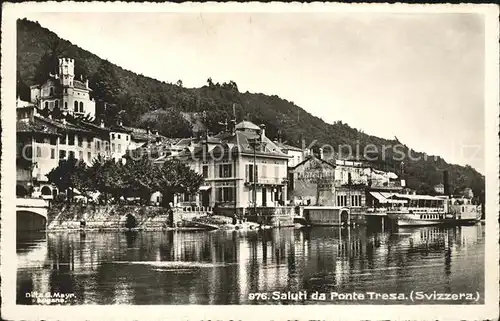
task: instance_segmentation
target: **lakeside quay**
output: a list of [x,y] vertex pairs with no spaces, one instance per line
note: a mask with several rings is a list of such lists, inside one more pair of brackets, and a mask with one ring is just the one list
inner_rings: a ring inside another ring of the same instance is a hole
[[203,208],[194,209],[178,208],[169,209],[164,207],[150,206],[120,205],[64,204],[58,203],[49,207],[47,211],[47,221],[45,230],[49,232],[70,231],[165,231],[173,230],[192,231],[199,231],[217,229],[257,229],[270,228],[270,225],[242,220],[236,220],[232,217],[217,215]]

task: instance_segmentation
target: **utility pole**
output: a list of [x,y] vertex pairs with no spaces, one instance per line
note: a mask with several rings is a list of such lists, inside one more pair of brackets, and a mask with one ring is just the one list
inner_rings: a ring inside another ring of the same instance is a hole
[[256,140],[254,145],[253,162],[253,174],[252,172],[253,178],[253,195],[254,215],[256,215],[256,200],[257,196],[256,185],[256,181],[257,177],[256,172],[256,152],[257,142]]
[[252,173],[253,183],[253,200],[254,214],[256,214],[256,207],[257,193],[256,189],[257,185],[257,179],[256,158],[256,150],[258,145],[260,145],[260,135],[249,141],[251,144],[253,148],[253,169]]

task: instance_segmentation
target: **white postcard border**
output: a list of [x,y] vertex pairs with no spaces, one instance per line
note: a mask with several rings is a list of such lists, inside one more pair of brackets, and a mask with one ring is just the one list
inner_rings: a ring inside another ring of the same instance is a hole
[[[396,319],[405,318],[428,319],[495,319],[498,315],[499,252],[498,243],[499,185],[499,81],[498,7],[494,5],[474,5],[470,4],[450,5],[363,4],[299,3],[195,3],[173,4],[139,3],[78,3],[68,2],[29,3],[3,4],[2,27],[2,157],[1,203],[2,207],[1,234],[2,317],[6,319],[46,320],[59,319],[87,320],[92,319],[143,319],[231,319],[235,320],[290,319],[306,320],[315,319]],[[485,304],[461,306],[453,305],[442,305],[390,306],[372,305],[250,306],[183,306],[179,305],[165,306],[158,305],[138,306],[99,306],[95,305],[75,306],[15,306],[16,277],[15,228],[15,189],[15,157],[10,157],[15,149],[15,107],[16,51],[16,18],[23,18],[23,13],[28,11],[39,12],[149,12],[153,11],[174,12],[302,12],[306,11],[351,12],[430,12],[434,13],[451,12],[464,12],[484,14],[486,27],[486,66],[485,99],[486,207],[488,211],[486,216],[485,283]]]

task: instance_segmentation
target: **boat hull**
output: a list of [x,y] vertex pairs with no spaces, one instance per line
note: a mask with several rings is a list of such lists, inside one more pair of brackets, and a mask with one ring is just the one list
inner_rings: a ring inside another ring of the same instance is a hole
[[449,217],[450,215],[441,214],[438,218],[429,218],[431,219],[422,218],[422,214],[398,213],[388,213],[388,218],[395,222],[396,226],[426,226],[444,224],[455,225],[459,225],[474,224],[480,220],[480,216],[476,217],[458,218],[453,217]]
[[445,221],[441,219],[424,219],[420,218],[420,215],[410,214],[387,214],[387,217],[396,223],[397,226],[421,226],[436,225],[441,224]]

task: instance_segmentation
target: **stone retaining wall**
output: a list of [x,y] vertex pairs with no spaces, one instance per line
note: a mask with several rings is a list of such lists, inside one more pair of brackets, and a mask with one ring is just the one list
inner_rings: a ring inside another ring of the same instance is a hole
[[[136,228],[142,229],[155,230],[170,227],[167,225],[169,213],[167,208],[151,206],[113,205],[75,204],[53,204],[48,211],[48,215],[47,230],[58,230],[79,229],[83,220],[85,223],[85,228],[92,229],[120,229],[125,228],[125,224],[127,219],[127,215],[132,215],[136,221]],[[177,226],[177,222],[184,220],[189,220],[199,216],[205,215],[208,213],[196,211],[185,211],[180,208],[173,209],[173,226]]]

